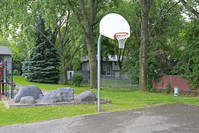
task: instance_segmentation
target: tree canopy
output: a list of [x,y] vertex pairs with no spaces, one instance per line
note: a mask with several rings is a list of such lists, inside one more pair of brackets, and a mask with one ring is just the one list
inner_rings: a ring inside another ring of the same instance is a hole
[[186,42],[183,48],[184,49],[180,51],[180,55],[178,58],[179,61],[177,65],[173,71],[171,71],[175,74],[178,74],[188,79],[188,81],[190,84],[189,88],[193,90],[194,89],[198,87],[199,79],[199,54],[198,56],[199,50],[199,22],[195,20],[190,23],[188,23],[186,30],[185,36]]
[[[42,15],[46,26],[41,33],[45,35],[46,40],[52,48],[55,48],[60,57],[60,66],[62,83],[67,85],[67,71],[69,68],[78,69],[81,56],[87,54],[89,58],[90,76],[90,88],[97,88],[97,83],[96,46],[99,33],[99,27],[98,25],[102,17],[107,14],[112,12],[120,14],[126,18],[130,25],[131,37],[127,39],[124,51],[118,48],[117,42],[104,38],[102,42],[103,55],[117,55],[121,58],[118,61],[120,67],[124,73],[128,73],[129,77],[136,81],[139,85],[140,90],[147,90],[147,84],[150,88],[150,81],[164,74],[170,74],[171,71],[176,74],[186,75],[190,83],[194,82],[191,88],[195,87],[197,80],[197,56],[195,53],[198,49],[197,44],[198,40],[197,36],[198,6],[198,0],[181,0],[177,1],[167,0],[136,0],[132,1],[122,0],[121,1],[115,0],[104,0],[106,1],[94,0],[91,1],[87,0],[47,0],[49,1],[41,0],[37,1],[29,0],[3,0],[0,5],[0,35],[1,33],[0,45],[9,45],[14,54],[14,61],[21,62],[26,57],[36,55],[34,51],[36,48],[35,42],[39,41],[34,36],[35,32],[39,32],[35,23],[40,12]],[[183,18],[182,13],[189,11],[190,21],[189,23]],[[47,29],[51,29],[51,32],[54,36],[54,42],[52,38],[46,34]],[[181,68],[174,72],[174,67],[177,63]],[[180,60],[185,54],[184,63]],[[181,46],[185,47],[185,50],[180,50]],[[6,39],[10,36],[11,38],[8,42]],[[83,48],[83,55],[80,50]]]

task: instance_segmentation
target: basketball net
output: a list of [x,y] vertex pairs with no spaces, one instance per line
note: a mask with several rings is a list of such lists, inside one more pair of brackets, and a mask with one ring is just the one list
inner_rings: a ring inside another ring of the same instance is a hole
[[125,32],[119,32],[115,34],[114,38],[116,41],[117,39],[119,44],[119,48],[120,48],[124,49],[126,40],[128,38],[126,36],[129,34]]

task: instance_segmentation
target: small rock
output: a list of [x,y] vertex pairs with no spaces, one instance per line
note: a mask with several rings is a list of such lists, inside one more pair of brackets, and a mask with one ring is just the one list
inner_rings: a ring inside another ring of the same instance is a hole
[[41,100],[42,99],[44,95],[43,94],[39,94],[39,100]]
[[75,96],[74,100],[79,102],[92,101],[96,101],[97,99],[95,94],[91,91],[85,91],[81,93],[76,96]]
[[35,104],[36,102],[35,98],[32,96],[23,96],[25,97],[21,97],[20,104]]
[[43,103],[49,103],[64,102],[69,102],[73,100],[74,98],[74,89],[73,89],[69,87],[67,88],[59,88],[55,90],[50,91],[45,95],[44,96],[41,100],[40,102]]

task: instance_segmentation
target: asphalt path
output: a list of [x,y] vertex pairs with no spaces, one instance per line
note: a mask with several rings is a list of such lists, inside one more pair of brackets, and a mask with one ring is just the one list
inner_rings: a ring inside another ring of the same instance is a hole
[[0,133],[199,133],[199,106],[196,106],[178,103],[174,103],[172,104],[157,105],[144,108],[128,110],[129,111],[123,111],[108,113],[103,113],[92,115],[87,115],[68,118],[65,118],[53,120],[24,124],[18,124],[0,127]]

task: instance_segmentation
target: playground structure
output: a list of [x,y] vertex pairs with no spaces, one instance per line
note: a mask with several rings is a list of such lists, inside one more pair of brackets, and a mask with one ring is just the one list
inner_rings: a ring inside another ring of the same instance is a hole
[[[9,92],[11,96],[12,99],[14,94],[13,91],[13,73],[12,68],[13,70],[13,64],[12,66],[13,59],[11,59],[11,62],[3,61],[0,60],[0,101],[2,97],[2,95],[4,95],[9,98]],[[11,68],[10,68],[7,66],[11,66]],[[10,87],[10,92],[9,90]]]
[[[9,47],[1,46],[0,47],[0,100],[1,100],[3,95],[8,98],[9,98],[9,95],[12,99],[14,96],[14,92],[13,87],[15,86],[13,82],[13,59],[11,57],[12,52],[7,48]],[[5,54],[5,53],[6,50],[10,52]]]

